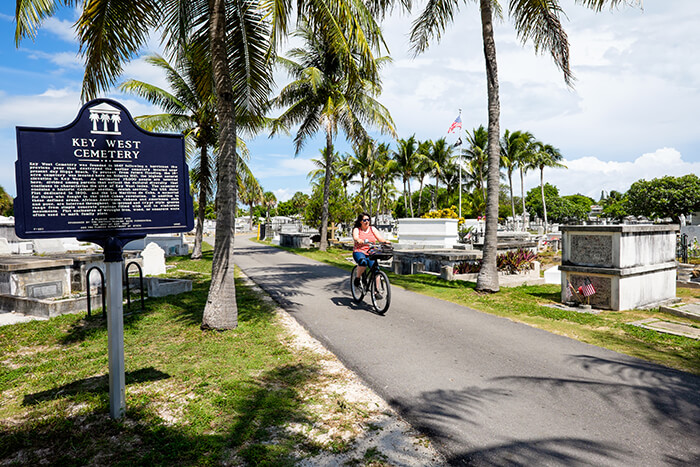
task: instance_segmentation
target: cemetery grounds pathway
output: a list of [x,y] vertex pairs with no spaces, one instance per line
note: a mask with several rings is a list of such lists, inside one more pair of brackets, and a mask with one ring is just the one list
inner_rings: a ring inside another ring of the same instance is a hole
[[384,316],[373,313],[370,303],[354,304],[349,293],[349,272],[272,247],[257,244],[244,237],[236,237],[236,264],[315,337],[401,414],[415,428],[429,436],[451,465],[700,465],[700,377],[647,362],[455,304],[393,287],[391,307]]

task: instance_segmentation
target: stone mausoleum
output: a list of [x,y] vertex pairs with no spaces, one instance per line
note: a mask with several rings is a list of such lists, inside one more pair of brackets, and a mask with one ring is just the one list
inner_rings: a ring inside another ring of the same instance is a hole
[[562,301],[568,301],[567,287],[569,282],[577,289],[584,284],[586,277],[590,280],[596,293],[589,297],[591,305],[596,308],[619,310],[647,307],[675,299],[676,295],[676,266],[675,259],[676,237],[679,225],[596,225],[592,226],[562,226],[562,263],[561,267]]

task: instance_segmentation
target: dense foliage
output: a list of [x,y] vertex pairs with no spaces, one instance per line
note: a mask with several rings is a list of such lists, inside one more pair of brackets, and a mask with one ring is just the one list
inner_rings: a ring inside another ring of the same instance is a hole
[[303,214],[306,207],[309,202],[309,196],[299,191],[294,194],[292,198],[284,202],[279,203],[277,206],[277,215],[290,217],[296,215]]
[[[355,204],[346,196],[341,182],[337,179],[332,179],[330,183],[328,205],[328,223],[336,223],[347,222],[354,219],[357,213],[354,208]],[[324,188],[322,184],[318,184],[314,186],[312,194],[304,211],[304,222],[309,225],[317,227],[320,226],[321,220]]]
[[679,177],[667,176],[647,181],[643,179],[633,183],[626,195],[625,208],[633,215],[640,215],[652,218],[662,218],[669,217],[677,221],[680,215],[700,211],[700,179],[694,173]]
[[11,196],[6,192],[2,186],[0,186],[0,215],[8,217],[13,215],[13,200]]

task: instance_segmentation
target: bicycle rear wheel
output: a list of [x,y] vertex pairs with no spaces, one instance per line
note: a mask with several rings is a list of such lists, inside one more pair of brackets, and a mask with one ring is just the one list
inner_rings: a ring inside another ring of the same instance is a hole
[[389,308],[391,300],[391,293],[389,281],[387,275],[382,271],[378,271],[375,276],[371,281],[370,288],[372,303],[377,313],[384,314]]
[[350,286],[352,297],[355,302],[361,302],[365,294],[365,290],[362,286],[361,281],[359,286],[355,286],[355,280],[356,276],[357,266],[356,266],[351,270],[350,282]]

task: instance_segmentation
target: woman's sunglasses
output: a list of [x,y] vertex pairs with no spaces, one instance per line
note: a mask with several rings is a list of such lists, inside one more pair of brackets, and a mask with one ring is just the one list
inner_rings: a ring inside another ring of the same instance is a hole
[[362,219],[362,222],[368,222],[371,220],[367,218],[364,219]]

